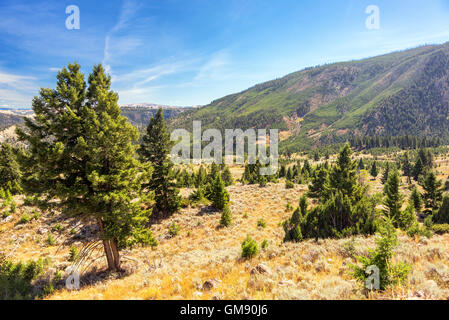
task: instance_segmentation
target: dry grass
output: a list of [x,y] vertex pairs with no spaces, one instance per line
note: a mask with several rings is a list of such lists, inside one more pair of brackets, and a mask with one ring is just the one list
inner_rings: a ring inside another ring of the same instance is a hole
[[[120,278],[111,277],[98,282],[84,284],[79,291],[58,290],[47,299],[362,299],[447,299],[449,295],[449,254],[448,247],[449,235],[435,236],[430,239],[411,238],[401,233],[396,259],[410,263],[413,267],[408,284],[379,293],[366,294],[350,274],[349,264],[354,263],[353,254],[363,254],[375,246],[375,238],[356,237],[353,244],[354,252],[348,249],[349,239],[310,241],[297,244],[281,242],[285,233],[279,223],[292,215],[286,208],[288,202],[296,208],[300,197],[306,190],[306,186],[297,186],[293,189],[286,189],[283,183],[269,185],[265,188],[238,185],[228,188],[231,196],[231,209],[234,224],[229,228],[218,228],[221,213],[211,211],[206,208],[186,208],[167,220],[151,227],[159,242],[157,249],[137,248],[123,252],[123,265],[131,274]],[[23,212],[33,209],[19,205],[13,220],[5,224],[0,224],[0,246],[2,251],[17,261],[49,257],[52,262],[52,272],[66,269],[70,246],[82,247],[82,241],[72,241],[70,231],[75,225],[75,221],[63,219],[57,215],[44,214],[39,221],[35,221],[17,229],[16,225]],[[240,259],[241,243],[248,233],[260,244],[266,238],[270,245],[255,258],[249,261]],[[55,246],[48,246],[45,242],[47,235],[38,234],[38,229],[47,228],[57,239]],[[173,238],[167,237],[169,225],[175,221],[181,228],[179,235]],[[252,274],[250,270],[262,263],[272,271],[266,274]],[[382,188],[379,181],[371,181],[371,192],[377,192]],[[203,284],[208,280],[214,280],[215,287],[209,290],[203,289]],[[266,228],[257,228],[257,220],[263,218],[267,223]],[[99,269],[104,267],[105,261],[101,259],[91,265]],[[57,223],[63,227],[61,233],[51,230]],[[233,168],[233,173],[240,174],[242,169]],[[448,170],[447,165],[440,170]],[[408,192],[404,186],[403,191]]]

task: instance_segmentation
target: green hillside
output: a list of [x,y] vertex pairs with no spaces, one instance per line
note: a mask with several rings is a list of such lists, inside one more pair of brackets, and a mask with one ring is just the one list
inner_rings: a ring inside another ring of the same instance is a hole
[[321,66],[303,70],[272,81],[257,85],[247,90],[214,101],[209,105],[190,111],[172,119],[170,123],[172,128],[191,128],[192,120],[202,120],[203,128],[212,127],[221,129],[232,128],[278,128],[286,131],[289,138],[282,142],[281,148],[297,151],[308,147],[343,141],[354,135],[418,135],[437,136],[445,139],[449,138],[449,89],[449,43],[438,46],[424,46],[413,49],[362,60]]

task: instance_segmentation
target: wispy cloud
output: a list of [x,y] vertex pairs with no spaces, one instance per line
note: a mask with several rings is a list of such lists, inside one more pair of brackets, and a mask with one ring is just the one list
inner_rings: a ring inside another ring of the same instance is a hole
[[0,71],[0,104],[14,107],[19,106],[26,106],[30,105],[33,94],[38,88],[35,82],[36,78],[34,77],[14,74]]
[[125,0],[122,5],[122,6],[119,18],[117,22],[106,36],[105,41],[103,64],[107,72],[112,73],[112,69],[110,64],[113,59],[124,55],[140,46],[142,42],[139,38],[126,36],[120,37],[115,35],[120,31],[129,27],[133,17],[140,8],[140,4],[133,0]]
[[231,57],[229,51],[225,50],[222,50],[213,54],[210,58],[200,69],[198,73],[193,80],[199,80],[215,78],[223,75],[225,67],[231,65]]

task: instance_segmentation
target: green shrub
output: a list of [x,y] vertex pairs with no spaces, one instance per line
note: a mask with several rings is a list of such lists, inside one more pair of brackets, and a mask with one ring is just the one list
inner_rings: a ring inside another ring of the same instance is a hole
[[261,244],[261,248],[264,250],[266,250],[268,248],[269,244],[267,239],[264,239]]
[[16,212],[17,208],[17,207],[14,201],[12,201],[10,205],[10,210],[11,214],[14,214]]
[[68,261],[71,262],[75,262],[77,259],[79,255],[79,252],[77,247],[76,246],[72,246],[70,250],[70,255]]
[[53,227],[53,231],[60,232],[61,232],[62,228],[62,227],[59,223],[57,224]]
[[295,186],[293,182],[289,180],[287,180],[285,184],[285,188],[288,189],[294,189],[294,185]]
[[44,268],[44,264],[42,260],[39,260],[35,262],[20,263],[14,263],[5,259],[4,257],[0,257],[0,300],[14,300],[33,299],[36,294],[32,284],[35,279],[42,274]]
[[248,235],[244,241],[242,243],[242,258],[249,259],[250,259],[257,255],[258,251],[258,247],[257,242]]
[[30,218],[32,217],[27,214],[29,213],[24,213],[19,221],[19,224],[26,224],[30,222],[32,218]]
[[449,233],[449,224],[434,224],[432,228],[432,229],[435,233],[440,235],[443,234]]
[[430,238],[432,237],[432,230],[420,225],[417,221],[416,223],[411,226],[407,231],[407,235],[410,237],[419,236]]
[[33,213],[32,219],[35,220],[39,220],[41,216],[39,212],[37,210],[33,210],[32,214]]
[[174,222],[169,226],[168,232],[171,237],[176,237],[179,233],[181,229],[181,227]]
[[55,244],[55,241],[53,236],[51,235],[53,234],[48,234],[48,236],[46,240],[47,245],[51,246]]
[[257,223],[257,227],[264,228],[266,228],[266,221],[263,219],[258,219]]
[[10,211],[6,210],[2,213],[2,218],[4,219],[10,216],[11,215]]
[[416,221],[415,209],[414,205],[412,203],[407,206],[407,208],[399,213],[398,225],[400,229],[405,231],[415,224],[417,220]]

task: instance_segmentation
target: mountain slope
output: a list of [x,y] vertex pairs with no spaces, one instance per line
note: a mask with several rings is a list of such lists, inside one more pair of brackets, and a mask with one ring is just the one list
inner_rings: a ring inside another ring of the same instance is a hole
[[305,69],[282,78],[257,85],[240,93],[227,96],[214,101],[209,105],[174,118],[170,123],[173,128],[190,128],[193,120],[201,120],[204,127],[212,127],[221,129],[232,128],[278,128],[286,131],[285,137],[290,137],[282,144],[284,148],[298,150],[304,147],[342,141],[353,135],[427,135],[449,138],[449,104],[449,43],[438,46],[425,46],[362,60],[340,63]]

